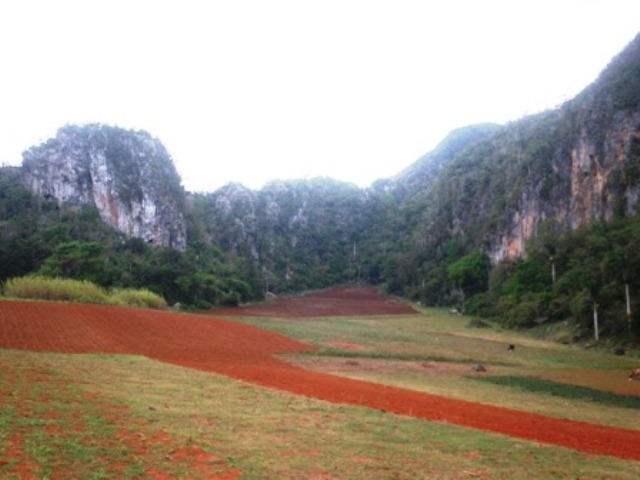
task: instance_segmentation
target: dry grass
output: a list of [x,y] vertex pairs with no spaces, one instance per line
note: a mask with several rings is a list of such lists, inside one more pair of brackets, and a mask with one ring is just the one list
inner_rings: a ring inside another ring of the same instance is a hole
[[165,299],[159,295],[146,289],[115,289],[109,292],[109,303],[117,305],[143,308],[160,309],[158,310],[166,309],[167,305]]
[[91,282],[64,278],[52,278],[37,276],[28,276],[9,279],[5,282],[2,289],[5,296],[12,298],[36,300],[56,301],[116,305],[144,308],[159,309],[165,309],[167,305],[163,297],[146,289],[119,289],[107,290]]
[[36,276],[30,277],[23,277],[8,279],[3,286],[4,295],[14,298],[47,300],[52,301],[74,301],[82,303],[91,303],[104,304],[108,303],[108,295],[106,291],[92,282],[61,278],[51,278]]

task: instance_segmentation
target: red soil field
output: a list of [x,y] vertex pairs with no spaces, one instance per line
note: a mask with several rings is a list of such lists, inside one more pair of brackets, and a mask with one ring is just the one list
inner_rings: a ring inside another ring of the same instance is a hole
[[347,286],[311,293],[298,297],[278,297],[267,303],[245,306],[238,308],[227,308],[217,309],[207,312],[219,317],[233,316],[290,317],[317,317],[340,316],[381,315],[414,314],[419,313],[409,305],[380,294],[373,288],[361,286]]
[[0,301],[0,348],[67,353],[119,353],[144,355],[164,362],[222,374],[237,379],[306,396],[338,403],[362,406],[433,421],[440,421],[502,434],[522,439],[562,446],[592,454],[603,454],[625,459],[640,460],[640,431],[551,418],[535,414],[454,399],[304,370],[278,359],[275,355],[310,350],[308,345],[260,329],[226,320],[204,316],[104,306],[37,302]]

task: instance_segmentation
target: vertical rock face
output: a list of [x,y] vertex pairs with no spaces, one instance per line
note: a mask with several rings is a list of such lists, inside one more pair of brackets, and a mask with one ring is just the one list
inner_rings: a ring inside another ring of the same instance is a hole
[[544,180],[539,173],[532,174],[518,201],[517,207],[507,215],[507,220],[491,250],[490,255],[494,264],[502,259],[519,257],[524,254],[527,240],[536,235],[538,226],[543,220],[552,218],[568,228],[575,229],[592,220],[609,220],[617,213],[631,215],[637,214],[638,201],[640,197],[640,111],[616,112],[604,130],[593,131],[579,119],[577,134],[568,140],[570,147],[565,150],[559,150],[548,161],[554,180],[550,194],[542,194]]
[[638,161],[638,148],[640,144],[640,116],[639,112],[627,113],[620,112],[613,120],[610,126],[604,133],[604,138],[599,142],[583,130],[572,149],[570,162],[571,180],[571,193],[569,202],[568,223],[574,229],[590,219],[611,219],[616,208],[631,214],[636,214],[635,207],[638,198],[639,188],[634,179],[630,178],[630,171]]
[[186,248],[186,224],[184,212],[184,190],[169,154],[159,141],[142,131],[129,131],[117,128],[94,124],[81,127],[69,126],[60,129],[55,137],[40,145],[23,152],[22,179],[26,187],[39,196],[77,206],[89,204],[97,208],[103,221],[114,227],[127,236],[141,238],[150,243],[182,250]]
[[[470,248],[480,248],[488,254],[494,264],[503,259],[525,256],[528,240],[536,236],[543,221],[553,219],[560,228],[576,229],[590,221],[609,221],[613,216],[638,215],[640,194],[640,34],[603,71],[597,80],[580,94],[556,109],[522,119],[503,126],[488,137],[466,146],[463,142],[447,142],[455,147],[444,150],[445,158],[437,158],[436,151],[426,157],[432,163],[418,162],[407,171],[414,177],[427,179],[420,184],[410,177],[400,181],[422,194],[424,209],[417,231],[419,238],[436,237],[439,230],[460,238]],[[421,197],[409,191],[409,198],[416,205]],[[437,248],[443,241],[427,244]],[[470,138],[469,134],[463,131],[463,138]]]

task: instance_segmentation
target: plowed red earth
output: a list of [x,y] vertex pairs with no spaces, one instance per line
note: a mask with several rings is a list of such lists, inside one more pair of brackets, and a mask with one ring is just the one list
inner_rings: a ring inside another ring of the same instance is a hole
[[277,297],[268,303],[246,306],[239,308],[214,309],[213,314],[224,317],[230,315],[246,316],[283,317],[317,317],[340,316],[379,315],[412,314],[419,313],[413,308],[407,304],[379,294],[374,289],[361,286],[348,286],[307,294],[301,297]]
[[219,373],[242,380],[332,402],[364,406],[428,420],[447,422],[533,441],[562,446],[593,454],[601,454],[640,461],[640,431],[629,430],[553,418],[492,406],[457,400],[300,369],[276,358],[276,354],[309,350],[308,346],[290,339],[239,323],[203,316],[113,307],[50,303],[9,301],[0,303],[0,348],[6,348],[53,352],[87,352],[137,354],[178,365]]

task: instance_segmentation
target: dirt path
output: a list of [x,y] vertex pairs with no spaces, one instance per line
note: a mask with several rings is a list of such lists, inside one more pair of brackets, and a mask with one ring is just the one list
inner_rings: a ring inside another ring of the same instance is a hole
[[567,447],[592,454],[601,454],[640,461],[640,431],[609,427],[551,418],[529,413],[442,397],[300,369],[277,359],[276,354],[309,351],[309,346],[278,335],[238,323],[197,315],[178,315],[170,313],[113,307],[32,302],[0,302],[0,347],[35,351],[88,353],[92,352],[137,354],[174,364],[219,373],[256,384],[337,403],[364,406],[389,412],[485,430],[518,438]]

